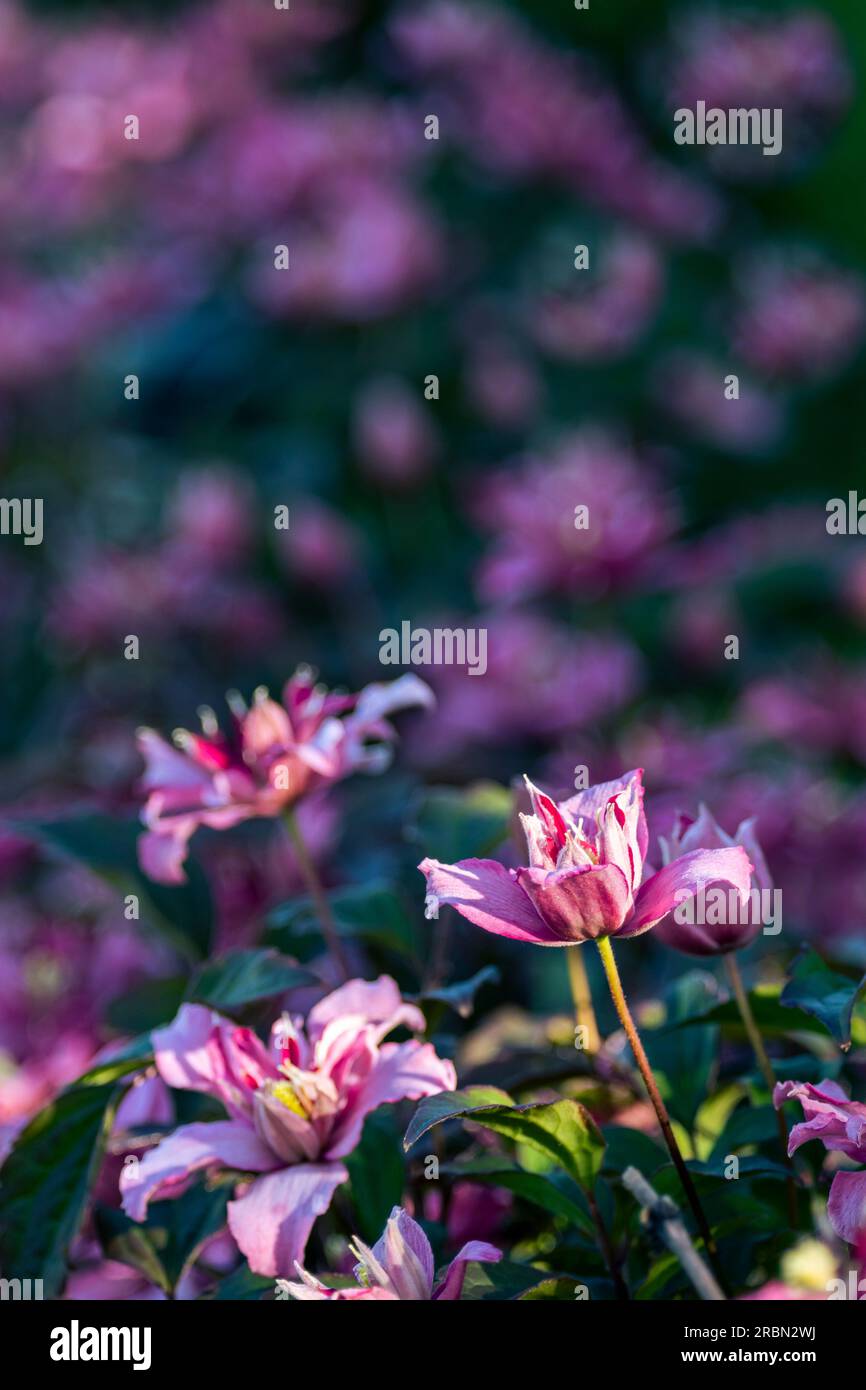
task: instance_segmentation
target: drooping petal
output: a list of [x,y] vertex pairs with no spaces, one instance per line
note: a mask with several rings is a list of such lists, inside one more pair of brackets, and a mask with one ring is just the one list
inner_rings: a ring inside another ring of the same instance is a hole
[[434,693],[428,684],[412,673],[408,673],[393,681],[372,683],[363,688],[359,693],[354,711],[347,721],[349,725],[375,723],[394,712],[413,707],[432,709],[436,703]]
[[832,1181],[827,1208],[828,1216],[835,1232],[844,1240],[853,1244],[861,1237],[866,1225],[866,1169],[858,1172],[845,1171],[836,1173]]
[[197,818],[186,817],[175,820],[165,832],[147,831],[138,837],[137,846],[138,862],[143,873],[155,882],[171,885],[185,883],[186,877],[183,866],[188,854],[189,840],[199,823]]
[[124,1166],[120,1181],[124,1212],[133,1220],[144,1221],[149,1200],[177,1197],[186,1189],[193,1174],[211,1167],[223,1167],[243,1171],[268,1172],[278,1164],[277,1156],[260,1141],[251,1128],[239,1121],[217,1121],[182,1126],[135,1162]]
[[137,733],[138,748],[145,761],[145,770],[141,780],[142,786],[147,790],[169,787],[186,789],[192,791],[205,790],[210,784],[210,774],[185,753],[175,748],[152,729],[142,728]]
[[321,1036],[326,1025],[333,1020],[349,1016],[362,1022],[382,1025],[381,1039],[401,1023],[413,1031],[423,1031],[425,1027],[424,1017],[420,1009],[403,1001],[398,985],[390,976],[382,975],[375,981],[351,980],[316,1003],[308,1015],[306,1032],[312,1043]]
[[620,934],[624,936],[632,936],[648,930],[669,913],[702,890],[714,885],[728,883],[738,891],[741,901],[748,897],[751,877],[751,866],[748,856],[740,846],[716,850],[695,850],[674,860],[645,881],[636,896],[634,914]]
[[338,1186],[349,1179],[347,1171],[339,1162],[290,1166],[256,1179],[240,1197],[228,1204],[228,1224],[231,1232],[254,1273],[265,1276],[290,1275],[302,1260],[309,1235],[316,1218],[327,1210]]
[[464,1245],[449,1266],[444,1279],[432,1297],[437,1300],[454,1301],[460,1298],[465,1277],[467,1263],[473,1261],[495,1263],[502,1259],[502,1252],[486,1242],[472,1241]]
[[329,1139],[327,1154],[328,1158],[341,1158],[352,1152],[359,1141],[365,1117],[380,1105],[406,1099],[418,1100],[425,1096],[456,1089],[456,1072],[451,1062],[438,1056],[432,1044],[412,1040],[402,1043],[387,1043],[381,1046],[365,1079],[349,1097],[349,1104],[339,1116]]
[[540,917],[518,882],[515,874],[496,861],[471,859],[450,866],[431,859],[426,859],[417,867],[426,875],[428,888],[426,911],[428,918],[437,918],[440,904],[452,905],[468,920],[494,934],[543,945],[562,945],[561,941]]
[[432,1297],[434,1270],[433,1252],[426,1234],[403,1208],[395,1206],[392,1210],[383,1234],[373,1248],[373,1255],[385,1270],[393,1290],[401,1300],[426,1301]]
[[774,1103],[777,1109],[787,1099],[799,1100],[803,1107],[805,1120],[792,1128],[789,1138],[789,1154],[793,1154],[801,1145],[813,1139],[820,1140],[828,1151],[841,1152],[858,1161],[866,1162],[866,1104],[852,1101],[837,1083],[824,1079],[819,1085],[790,1081],[778,1083],[774,1090]]
[[157,1070],[170,1087],[204,1092],[218,1098],[235,1118],[251,1114],[250,1093],[268,1079],[278,1079],[279,1075],[264,1046],[250,1029],[239,1027],[202,1005],[184,1004],[171,1024],[152,1033]]
[[631,894],[623,873],[615,864],[581,866],[549,872],[535,868],[517,870],[518,882],[555,938],[542,944],[567,946],[617,933],[631,906]]

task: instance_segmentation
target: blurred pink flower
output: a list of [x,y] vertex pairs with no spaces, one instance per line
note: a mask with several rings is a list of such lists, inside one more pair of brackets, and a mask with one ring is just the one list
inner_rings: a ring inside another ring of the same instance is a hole
[[[653,394],[659,406],[697,438],[718,448],[739,453],[760,453],[773,447],[780,439],[785,419],[784,410],[778,398],[766,388],[744,374],[736,364],[723,363],[693,349],[676,349],[666,354],[654,370],[651,381]],[[737,399],[728,399],[725,394],[727,375],[738,375],[739,395]]]
[[[713,921],[702,921],[694,913],[695,920],[679,920],[676,912],[672,912],[655,925],[656,937],[667,945],[691,955],[710,956],[744,948],[757,936],[762,924],[761,908],[751,898],[731,900],[731,895],[725,892],[724,908],[713,905]],[[772,891],[773,885],[762,850],[754,831],[755,818],[740,823],[733,836],[728,835],[717,823],[706,806],[701,805],[697,819],[680,816],[666,839],[660,841],[663,865],[693,850],[712,850],[741,846],[752,862],[752,887],[760,892]],[[708,897],[718,885],[708,884],[706,890]]]
[[358,1260],[354,1272],[357,1283],[355,1288],[331,1289],[298,1265],[301,1282],[286,1282],[285,1286],[295,1299],[303,1301],[335,1300],[340,1301],[405,1301],[458,1300],[461,1295],[467,1263],[471,1261],[499,1262],[503,1253],[489,1244],[477,1241],[468,1242],[451,1262],[437,1286],[435,1280],[433,1252],[425,1232],[402,1207],[394,1207],[381,1237],[372,1249],[356,1239],[352,1248]]
[[813,253],[796,256],[777,254],[752,257],[742,270],[737,287],[738,306],[732,333],[734,351],[752,367],[770,376],[808,381],[831,375],[845,367],[863,340],[866,319],[866,285],[860,275],[836,268]]
[[633,937],[651,929],[675,907],[713,883],[732,885],[743,899],[748,894],[751,866],[743,848],[694,848],[643,879],[649,838],[643,808],[644,790],[639,769],[619,780],[591,787],[559,805],[527,781],[534,813],[520,816],[529,852],[529,867],[507,869],[497,861],[472,859],[449,865],[427,858],[418,867],[427,879],[426,917],[437,918],[441,904],[451,905],[471,922],[494,934],[547,947],[572,946],[607,936]]
[[[584,429],[564,437],[549,454],[529,457],[519,468],[511,467],[481,485],[473,510],[478,523],[495,534],[493,550],[482,563],[478,580],[479,591],[483,599],[512,602],[550,590],[564,590],[590,600],[612,587],[631,580],[644,571],[651,556],[671,534],[674,524],[673,504],[638,457],[624,443],[602,430]],[[587,509],[587,514],[575,515],[578,505]]]
[[428,474],[439,449],[438,431],[418,389],[414,389],[398,377],[381,376],[367,381],[355,400],[353,414],[353,432],[355,447],[365,474],[373,481],[388,487],[414,486]]
[[424,1017],[415,1006],[404,1004],[394,981],[384,975],[373,983],[355,979],[314,1005],[306,1021],[284,1017],[274,1025],[268,1049],[249,1028],[238,1027],[202,1006],[184,1004],[173,1024],[153,1034],[156,1065],[163,1080],[173,1088],[202,1092],[222,1102],[231,1119],[181,1126],[120,1177],[124,1209],[133,1220],[143,1221],[150,1200],[180,1196],[197,1172],[221,1167],[257,1175],[228,1206],[229,1229],[256,1274],[290,1274],[303,1255],[312,1224],[328,1207],[337,1187],[349,1179],[343,1160],[358,1144],[366,1116],[380,1105],[434,1094],[457,1085],[453,1065],[437,1056],[431,1044],[382,1042],[389,1032],[401,1025],[420,1032],[425,1028]]
[[180,731],[176,737],[179,747],[175,749],[151,729],[140,730],[139,745],[147,766],[142,785],[149,794],[141,816],[148,830],[139,840],[139,859],[146,874],[160,882],[176,883],[184,880],[183,866],[190,838],[201,825],[222,831],[254,816],[276,817],[313,788],[332,783],[359,771],[379,772],[387,766],[396,734],[387,715],[414,706],[430,707],[433,693],[418,677],[408,674],[392,682],[368,685],[357,695],[338,695],[317,684],[309,668],[300,668],[284,687],[282,703],[274,702],[263,688],[258,690],[249,709],[236,699],[230,736],[221,733],[212,711],[203,712],[203,735]]
[[576,362],[603,363],[616,360],[627,354],[647,329],[659,305],[664,290],[664,270],[660,254],[648,239],[633,233],[615,232],[598,253],[599,267],[570,278],[572,287],[561,292],[541,293],[529,307],[530,327],[539,345],[553,356]]

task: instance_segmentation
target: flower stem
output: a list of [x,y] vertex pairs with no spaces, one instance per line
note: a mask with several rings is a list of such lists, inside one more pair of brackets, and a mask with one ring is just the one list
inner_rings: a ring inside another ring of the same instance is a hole
[[570,987],[574,1005],[577,1026],[585,1031],[585,1042],[581,1039],[585,1051],[591,1056],[597,1053],[601,1044],[585,962],[579,946],[565,948]]
[[337,964],[345,981],[350,977],[351,971],[343,943],[315,865],[309,851],[294,810],[290,808],[284,812],[284,819],[303,880],[315,907],[318,920],[329,952]]
[[678,1174],[708,1254],[714,1258],[717,1253],[715,1242],[692,1179],[686,1166],[673,1131],[669,1115],[659,1090],[627,1002],[609,938],[603,937],[596,940],[613,1002],[642,1076],[673,1162]]
[[[735,955],[729,952],[724,958],[727,973],[742,1019],[747,1036],[754,1052],[759,1069],[772,1098],[776,1082],[775,1073],[754,1016]],[[788,1153],[788,1136],[786,1123],[782,1111],[776,1110],[777,1127],[783,1158],[790,1174],[786,1182],[789,1218],[793,1228],[797,1222],[797,1196],[793,1173],[793,1165]]]
[[619,1262],[614,1251],[607,1228],[605,1224],[599,1207],[592,1190],[586,1189],[585,1194],[603,1257],[610,1273],[614,1287],[616,1298],[621,1301],[627,1301],[630,1297],[628,1288],[623,1277]]

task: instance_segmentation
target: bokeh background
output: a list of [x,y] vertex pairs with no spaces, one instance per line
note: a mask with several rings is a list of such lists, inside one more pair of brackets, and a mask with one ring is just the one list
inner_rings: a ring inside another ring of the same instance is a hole
[[[225,691],[280,686],[299,662],[348,688],[398,673],[379,664],[379,630],[402,623],[488,628],[488,674],[433,668],[438,713],[407,718],[393,771],[305,804],[304,825],[328,884],[350,904],[355,887],[384,883],[383,899],[356,911],[359,971],[384,965],[406,986],[466,977],[495,959],[503,974],[486,999],[545,1014],[568,1003],[560,953],[525,952],[454,922],[433,936],[422,915],[421,852],[457,857],[495,842],[504,788],[524,770],[552,789],[569,789],[579,764],[597,781],[643,765],[653,835],[705,799],[728,831],[752,814],[784,902],[783,937],[752,949],[749,978],[772,977],[803,938],[843,965],[866,965],[866,553],[863,538],[827,535],[825,504],[863,483],[866,12],[858,0],[746,6],[607,0],[579,13],[564,0],[526,4],[293,2],[286,13],[261,0],[97,5],[1,2],[0,11],[0,460],[3,496],[45,498],[44,544],[1,537],[0,1121],[13,1127],[108,1041],[166,1017],[176,978],[191,958],[268,939],[302,956],[313,949],[286,908],[300,886],[279,828],[262,822],[197,839],[189,888],[151,892],[139,922],[122,917],[115,888],[128,870],[141,798],[135,727],[191,725],[201,704],[223,712]],[[701,98],[711,105],[783,108],[784,153],[676,147],[672,111]],[[689,965],[644,936],[621,964],[643,999]],[[290,246],[291,271],[273,269],[276,244]],[[724,400],[726,374],[740,375],[740,400]],[[590,531],[574,531],[577,504],[590,506]],[[126,115],[139,116],[140,140],[123,139]],[[575,245],[589,246],[590,269],[574,270]],[[290,530],[274,529],[277,505],[291,507]],[[439,116],[439,140],[423,138],[428,115]],[[140,638],[139,660],[123,658],[129,634]],[[724,659],[727,636],[739,637],[739,660]]]

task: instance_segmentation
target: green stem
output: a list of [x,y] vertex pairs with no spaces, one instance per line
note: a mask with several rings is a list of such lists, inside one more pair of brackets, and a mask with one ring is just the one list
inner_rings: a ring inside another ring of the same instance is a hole
[[577,1026],[585,1030],[586,1037],[585,1050],[591,1057],[597,1053],[601,1044],[585,962],[579,946],[566,948],[565,953],[568,967],[569,981],[574,1006]]
[[329,952],[337,963],[344,980],[350,979],[351,971],[344,947],[324,889],[300,828],[294,809],[288,809],[284,814],[284,820],[290,837],[301,874],[308,892],[313,901],[320,926]]
[[[730,953],[724,957],[726,970],[742,1019],[747,1036],[754,1052],[759,1069],[772,1099],[776,1083],[776,1076],[752,1010],[739,967],[734,954]],[[782,1111],[776,1110],[777,1127],[783,1160],[790,1171],[786,1184],[789,1219],[793,1229],[796,1225],[798,1216],[796,1187],[793,1175],[793,1165],[788,1153],[788,1136],[786,1123]]]
[[628,1289],[622,1274],[619,1262],[616,1256],[598,1204],[592,1191],[586,1188],[585,1194],[603,1257],[611,1275],[617,1299],[621,1301],[628,1301],[630,1297]]
[[714,1239],[692,1179],[683,1158],[673,1130],[668,1112],[660,1093],[625,996],[609,937],[603,937],[596,940],[613,1002],[647,1089],[672,1160],[677,1171],[691,1209],[709,1255],[714,1258],[717,1253]]

